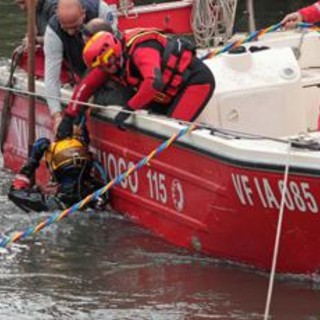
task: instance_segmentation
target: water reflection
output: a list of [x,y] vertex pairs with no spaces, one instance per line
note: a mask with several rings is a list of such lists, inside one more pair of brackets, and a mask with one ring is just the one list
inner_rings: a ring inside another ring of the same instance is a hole
[[[9,247],[6,254],[1,256],[0,265],[0,316],[4,319],[161,319],[171,320],[194,319],[262,319],[267,289],[267,275],[227,265],[207,257],[192,255],[185,251],[173,247],[122,217],[108,212],[98,214],[91,214],[80,213],[48,228],[28,240]],[[320,295],[319,290],[306,282],[283,281],[277,280],[272,308],[273,319],[314,319],[318,312]],[[10,173],[1,171],[0,176],[1,193],[0,216],[1,232],[7,234],[13,231],[35,224],[49,214],[34,214],[28,215],[15,208],[5,197],[11,177]]]

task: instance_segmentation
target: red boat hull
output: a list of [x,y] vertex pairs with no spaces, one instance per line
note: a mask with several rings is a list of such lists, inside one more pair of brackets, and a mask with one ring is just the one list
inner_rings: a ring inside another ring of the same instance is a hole
[[129,13],[129,16],[123,15],[119,17],[119,29],[124,30],[133,28],[144,27],[157,28],[164,31],[169,33],[180,34],[192,34],[192,29],[190,21],[191,11],[191,5],[180,8],[172,9],[167,9],[159,7],[159,11],[153,12]]
[[[280,203],[284,168],[275,166],[255,166],[254,160],[245,163],[232,158],[224,158],[213,150],[210,153],[178,142],[160,155],[147,166],[135,173],[112,190],[112,204],[114,209],[127,215],[132,219],[175,245],[231,261],[248,264],[260,269],[270,270]],[[320,266],[320,239],[317,234],[320,227],[319,211],[320,201],[319,172],[291,172],[288,186],[289,192],[286,201],[284,218],[277,271],[284,273],[306,274],[317,273]],[[93,148],[112,178],[123,172],[133,163],[138,161],[161,143],[165,137],[158,137],[155,132],[149,132],[134,128],[130,128],[125,131],[118,130],[108,119],[95,118],[89,120],[89,126]],[[26,159],[27,149],[27,98],[23,96],[15,96],[8,136],[4,149],[4,161],[7,168],[17,171]],[[37,104],[37,136],[50,136],[51,128],[51,120],[46,106],[39,100]],[[47,177],[43,166],[36,179],[43,182]],[[0,106],[3,100],[4,91],[0,91]]]
[[[135,5],[134,1],[131,1],[131,7],[129,4],[128,10],[119,11],[118,18],[119,30],[123,30],[140,27],[148,28],[148,27],[161,29],[169,33],[182,34],[192,34],[191,19],[192,1],[183,1],[155,1],[156,3],[145,5]],[[109,4],[113,4],[117,5],[118,10],[121,8],[118,0],[111,1],[109,0],[105,0]]]

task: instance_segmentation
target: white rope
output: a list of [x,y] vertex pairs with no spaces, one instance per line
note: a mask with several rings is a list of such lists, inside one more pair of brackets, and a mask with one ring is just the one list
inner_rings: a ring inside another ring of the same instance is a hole
[[132,0],[120,0],[119,3],[119,11],[120,11],[124,13],[127,18],[128,15],[128,11],[133,8],[134,5],[133,4]]
[[233,28],[237,4],[237,0],[194,0],[192,10],[191,19],[191,23],[195,40],[199,47],[203,47],[216,46],[226,42],[231,37]]
[[[114,105],[114,106],[109,105],[105,106],[92,103],[88,102],[80,102],[76,100],[54,96],[37,93],[29,92],[29,91],[0,85],[0,90],[10,91],[15,93],[38,97],[46,99],[48,98],[56,100],[66,104],[71,103],[76,103],[82,106],[98,109],[106,111],[107,110],[111,110],[119,112],[119,106]],[[205,128],[209,128],[209,126],[204,124],[171,118],[157,114],[152,115],[148,113],[139,113],[139,111],[121,109],[121,112],[132,114],[144,118],[164,119],[164,120],[181,124],[186,125],[197,124],[197,126]]]
[[291,142],[289,142],[288,145],[287,158],[284,175],[282,192],[281,195],[281,205],[280,205],[278,221],[275,242],[274,249],[273,253],[272,266],[270,274],[269,283],[264,316],[264,320],[267,320],[269,317],[270,308],[273,290],[274,281],[276,269],[278,255],[282,226],[285,204],[287,189],[288,180],[290,163],[291,147]]

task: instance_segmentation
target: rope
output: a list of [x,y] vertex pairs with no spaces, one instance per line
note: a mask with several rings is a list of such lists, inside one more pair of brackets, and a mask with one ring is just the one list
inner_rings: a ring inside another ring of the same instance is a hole
[[266,303],[264,316],[264,320],[268,320],[271,302],[273,290],[274,281],[276,269],[278,255],[281,235],[284,212],[288,181],[290,161],[291,141],[288,145],[287,160],[284,175],[284,180],[282,192],[281,197],[281,203],[279,213],[277,228],[274,249],[273,253],[272,266],[269,281],[268,291]]
[[211,46],[215,46],[219,44],[224,43],[229,39],[232,34],[236,9],[237,5],[237,0],[194,0],[192,8],[191,21],[192,28],[195,41],[198,47],[205,48]]
[[[280,29],[283,25],[282,23],[278,23],[278,24],[273,25],[261,30],[255,31],[251,33],[246,37],[242,39],[234,41],[221,48],[211,51],[202,57],[201,60],[204,60],[213,58],[218,55],[225,53],[242,45],[249,42],[256,40],[260,37],[268,33],[274,32]],[[308,23],[300,23],[296,25],[299,28],[303,28],[308,29],[312,31],[320,32],[320,28],[312,24]]]
[[[121,112],[130,114],[139,117],[149,119],[162,119],[166,121],[180,124],[189,125],[195,124],[199,127],[203,128],[207,128],[211,130],[216,129],[211,126],[203,123],[203,124],[172,118],[158,114],[157,115],[153,114],[147,114],[137,111],[133,111],[122,109]],[[79,103],[79,101],[70,99],[53,96],[41,94],[42,93],[33,93],[25,90],[7,87],[7,86],[0,86],[0,90],[8,91],[21,94],[40,97],[45,99],[48,98],[57,100],[64,103]],[[104,111],[108,110],[119,111],[119,106],[105,106],[92,103],[88,102],[81,102],[81,105],[87,107],[98,109],[100,109]]]
[[82,200],[65,210],[61,212],[56,212],[52,214],[49,218],[39,223],[38,225],[29,227],[23,231],[17,232],[11,236],[3,238],[0,243],[0,247],[3,248],[10,244],[18,241],[36,233],[52,224],[60,221],[66,217],[74,213],[78,210],[82,208],[86,205],[91,201],[96,199],[105,193],[114,186],[118,184],[125,179],[134,172],[138,170],[147,164],[154,158],[170,146],[174,142],[180,138],[184,135],[194,130],[197,126],[193,124],[189,126],[184,128],[177,133],[174,134],[168,139],[155,149],[149,153],[150,154],[139,161],[139,162],[132,166],[126,171],[108,183],[108,184],[89,195]]
[[264,29],[258,30],[260,31],[255,31],[250,34],[246,37],[242,39],[234,41],[221,48],[212,51],[208,53],[203,57],[202,56],[201,60],[210,59],[220,54],[225,53],[242,45],[245,43],[252,42],[250,41],[256,40],[261,36],[265,34],[273,32],[281,28],[283,24],[280,23],[273,25]]
[[320,32],[320,27],[311,23],[301,22],[303,23],[299,23],[297,26],[297,27],[304,28],[308,29],[312,31]]
[[[38,97],[46,99],[48,98],[57,100],[63,103],[79,103],[78,100],[69,99],[67,98],[63,98],[39,93],[33,93],[25,90],[7,87],[7,86],[0,86],[0,90],[8,91],[16,93],[21,94]],[[181,124],[190,125],[195,122],[190,122],[182,120],[179,120],[158,114],[156,115],[148,114],[144,114],[138,111],[132,111],[124,109],[121,109],[121,112],[130,114],[144,118],[166,119],[166,121],[173,122]],[[119,111],[119,106],[113,106],[107,105],[109,106],[100,105],[88,102],[82,102],[81,100],[80,104],[83,106],[98,109],[104,110],[104,111],[108,110]],[[203,124],[202,127],[208,127]],[[196,124],[199,125],[201,124]]]

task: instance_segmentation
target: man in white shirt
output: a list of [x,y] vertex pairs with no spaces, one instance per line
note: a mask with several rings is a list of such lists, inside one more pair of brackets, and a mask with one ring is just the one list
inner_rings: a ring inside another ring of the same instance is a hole
[[44,41],[45,63],[45,87],[48,105],[51,113],[54,119],[54,133],[61,120],[61,104],[59,100],[49,97],[60,97],[60,77],[62,61],[66,61],[69,69],[74,76],[78,79],[82,77],[86,69],[85,65],[82,58],[82,51],[84,46],[84,42],[81,33],[81,29],[85,23],[95,18],[101,18],[112,26],[115,33],[117,29],[117,21],[116,12],[102,0],[59,0],[56,14],[50,19],[45,32]]

